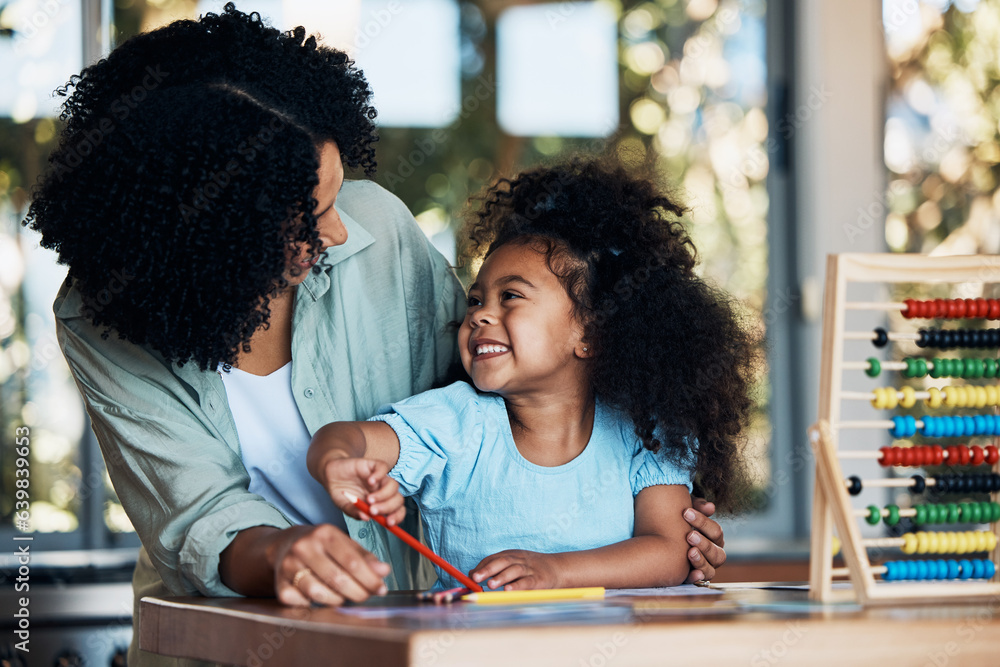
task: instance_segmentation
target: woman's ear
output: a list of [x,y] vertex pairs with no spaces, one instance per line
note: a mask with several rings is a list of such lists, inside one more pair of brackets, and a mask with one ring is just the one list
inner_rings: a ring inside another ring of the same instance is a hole
[[586,340],[582,340],[575,346],[575,354],[578,358],[585,359],[593,356],[593,348]]

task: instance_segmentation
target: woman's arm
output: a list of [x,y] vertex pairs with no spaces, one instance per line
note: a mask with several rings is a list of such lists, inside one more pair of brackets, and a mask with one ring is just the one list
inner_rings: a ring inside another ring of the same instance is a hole
[[689,573],[687,533],[690,527],[682,514],[691,504],[690,496],[685,485],[658,485],[645,488],[635,498],[635,526],[633,538],[608,546],[582,551],[547,554],[518,550],[504,551],[484,559],[470,575],[476,582],[484,582],[490,588],[520,589],[595,586],[610,588],[635,588],[673,586],[684,583]]

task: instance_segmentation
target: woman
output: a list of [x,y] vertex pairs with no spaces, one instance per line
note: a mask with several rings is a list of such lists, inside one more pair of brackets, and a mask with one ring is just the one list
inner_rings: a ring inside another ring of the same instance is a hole
[[[85,401],[116,491],[143,544],[133,583],[136,596],[181,594],[275,596],[287,604],[356,602],[389,589],[427,586],[431,569],[379,527],[343,518],[308,474],[304,460],[311,433],[332,420],[357,420],[440,381],[457,356],[454,335],[446,325],[465,314],[464,291],[444,259],[431,247],[402,202],[369,181],[344,181],[344,166],[373,173],[375,132],[369,87],[344,53],[317,46],[301,27],[284,34],[227,5],[224,13],[177,23],[130,40],[73,80],[63,116],[67,124],[26,220],[70,269],[54,306],[60,343]],[[709,578],[725,559],[719,525],[695,511],[692,579]],[[419,531],[413,512],[406,530]],[[134,644],[129,664],[141,664]]]

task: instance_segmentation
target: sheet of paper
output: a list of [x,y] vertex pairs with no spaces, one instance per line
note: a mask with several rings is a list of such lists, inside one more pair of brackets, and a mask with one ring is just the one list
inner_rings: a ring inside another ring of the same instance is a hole
[[722,591],[702,586],[698,586],[691,584],[680,585],[680,586],[656,588],[622,589],[607,589],[605,595],[606,598],[633,596],[679,596],[702,595],[721,595]]

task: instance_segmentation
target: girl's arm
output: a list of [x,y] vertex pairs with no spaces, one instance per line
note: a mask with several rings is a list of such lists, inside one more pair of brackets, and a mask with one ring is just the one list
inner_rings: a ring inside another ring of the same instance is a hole
[[405,515],[402,496],[398,490],[398,484],[387,475],[399,457],[400,446],[398,438],[391,427],[380,421],[364,422],[337,422],[328,424],[317,431],[307,452],[307,466],[311,475],[324,486],[336,506],[350,516],[367,520],[369,517],[360,512],[345,496],[345,491],[366,500],[374,513],[384,515],[390,524],[398,523]]
[[607,588],[636,588],[674,586],[684,583],[689,573],[687,533],[689,526],[682,512],[692,504],[686,487],[681,485],[659,485],[645,488],[635,498],[635,536],[628,540],[603,547],[583,551],[546,554],[520,550],[504,551],[486,558],[470,573],[474,581],[486,583],[489,588],[519,589],[600,586]]

